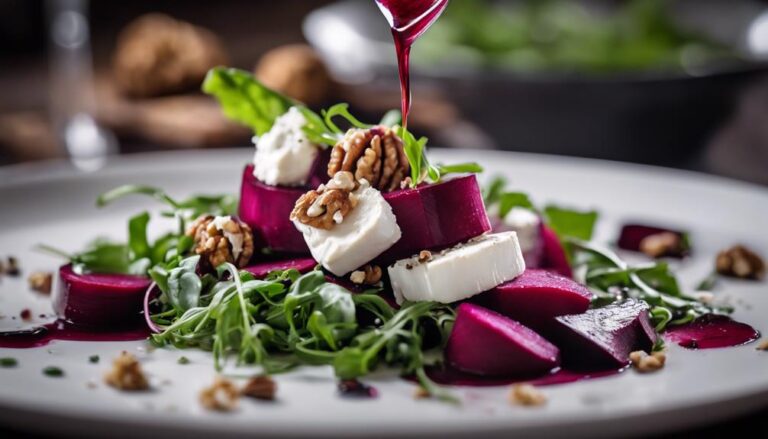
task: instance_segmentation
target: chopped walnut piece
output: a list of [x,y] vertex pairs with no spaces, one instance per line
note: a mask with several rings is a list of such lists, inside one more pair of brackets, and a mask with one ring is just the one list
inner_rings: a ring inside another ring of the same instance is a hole
[[240,395],[240,393],[234,383],[222,377],[216,377],[214,383],[209,387],[203,389],[199,395],[199,400],[205,409],[224,412],[234,410],[237,406]]
[[418,256],[418,260],[420,263],[424,263],[430,261],[432,258],[432,254],[430,251],[426,250],[422,250],[419,254]]
[[431,393],[425,388],[421,386],[418,386],[414,391],[413,395],[414,399],[427,399],[432,397]]
[[18,262],[16,258],[10,255],[7,259],[7,263],[3,271],[4,274],[14,277],[20,275],[21,272],[18,266]]
[[761,257],[751,250],[741,245],[737,245],[729,249],[722,251],[717,255],[716,262],[716,269],[719,274],[727,276],[748,279],[763,279],[766,270],[765,263]]
[[245,386],[240,393],[244,396],[262,400],[274,400],[277,389],[277,386],[274,380],[268,376],[264,375],[259,375],[252,378]]
[[634,368],[641,373],[648,373],[657,371],[664,367],[666,360],[666,354],[663,352],[655,352],[650,355],[641,350],[639,351],[635,351],[630,354],[629,358]]
[[46,295],[50,294],[52,286],[52,281],[53,275],[49,272],[33,272],[28,278],[28,283],[31,289]]
[[682,256],[685,250],[683,240],[679,234],[671,232],[662,232],[656,234],[650,235],[641,240],[639,244],[640,251],[652,258],[658,258],[666,256]]
[[375,188],[385,192],[399,189],[401,184],[408,174],[410,166],[404,151],[403,142],[390,127],[376,126],[369,129],[352,129],[348,131],[343,139],[333,147],[328,168],[328,176],[333,176],[340,171],[347,171],[353,173],[356,180],[365,179]]
[[756,348],[758,350],[764,351],[768,351],[768,338],[766,338],[761,341]]
[[123,351],[120,356],[115,359],[111,370],[104,377],[105,383],[119,390],[128,391],[135,391],[146,390],[150,387],[148,381],[143,372],[140,364],[136,358],[130,353]]
[[247,266],[254,252],[253,235],[250,226],[230,216],[218,217],[211,215],[203,215],[195,220],[188,228],[186,234],[194,239],[194,252],[200,256],[208,268],[215,268],[226,262],[232,263],[239,268]]
[[514,405],[529,406],[539,406],[544,405],[547,401],[546,396],[531,384],[516,384],[512,386],[509,398],[511,403]]
[[374,285],[380,281],[383,273],[381,268],[376,265],[369,265],[364,266],[361,270],[354,271],[350,276],[350,281],[356,284]]
[[302,195],[297,201],[290,217],[292,221],[296,220],[304,224],[314,227],[329,230],[336,224],[340,223],[357,204],[358,198],[352,191],[362,184],[354,182],[351,172],[340,171],[325,185]]

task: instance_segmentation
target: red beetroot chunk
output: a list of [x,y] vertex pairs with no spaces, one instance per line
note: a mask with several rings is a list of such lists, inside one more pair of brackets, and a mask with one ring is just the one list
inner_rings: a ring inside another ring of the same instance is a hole
[[540,235],[542,242],[543,249],[542,254],[542,259],[538,268],[543,268],[554,272],[569,278],[573,277],[572,269],[569,263],[564,249],[559,239],[553,230],[549,227],[542,224]]
[[117,274],[76,274],[69,264],[59,268],[59,283],[53,298],[53,306],[58,317],[66,321],[79,326],[100,327],[108,327],[123,326],[141,321],[141,315],[145,293],[151,283],[150,279],[146,277]]
[[523,274],[513,280],[500,285],[489,291],[477,296],[478,303],[519,322],[546,335],[552,327],[554,318],[558,316],[583,313],[588,309],[593,295],[588,288],[570,279],[543,269],[527,269]]
[[564,367],[594,371],[627,366],[629,354],[636,350],[650,351],[658,338],[649,318],[649,308],[646,303],[630,299],[623,302],[589,310],[582,314],[564,316],[556,318],[557,325],[550,339],[561,349]]
[[474,175],[466,175],[432,185],[422,185],[414,189],[408,189],[384,194],[386,201],[391,205],[402,233],[402,238],[376,260],[385,265],[400,259],[418,254],[421,250],[445,248],[468,240],[491,230],[491,225],[485,209],[479,185]]
[[294,188],[270,186],[263,183],[253,176],[253,165],[247,165],[244,171],[242,180],[239,210],[239,217],[252,228],[254,235],[254,242],[257,248],[267,247],[275,251],[305,255],[309,255],[309,250],[302,235],[295,227],[289,218],[296,202],[300,196],[307,192],[307,188]]
[[515,376],[545,373],[559,365],[559,349],[532,330],[515,321],[482,307],[467,302],[458,306],[456,320],[446,346],[445,355],[447,362],[456,369],[479,375],[492,376]]

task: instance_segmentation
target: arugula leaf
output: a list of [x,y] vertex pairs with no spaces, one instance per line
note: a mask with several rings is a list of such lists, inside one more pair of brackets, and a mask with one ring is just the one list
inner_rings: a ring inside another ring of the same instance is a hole
[[381,125],[391,127],[401,124],[402,120],[402,115],[401,110],[393,109],[386,112],[379,123]]
[[496,176],[491,180],[489,184],[485,185],[482,190],[484,202],[487,208],[499,201],[499,199],[505,188],[507,184],[506,178],[500,176]]
[[598,218],[598,213],[594,211],[583,212],[574,210],[562,208],[552,205],[543,208],[547,223],[555,232],[561,240],[568,238],[574,238],[585,241],[589,241],[592,236],[595,224]]
[[464,163],[450,165],[446,165],[438,164],[437,168],[441,176],[457,173],[483,173],[483,167],[477,163],[473,162],[468,162]]
[[261,136],[270,130],[278,117],[284,114],[293,106],[298,105],[293,100],[267,87],[260,82],[249,72],[232,68],[215,67],[209,71],[202,85],[202,89],[205,93],[215,96],[218,100],[226,116],[234,120],[252,128],[257,135]]
[[323,146],[334,146],[341,140],[342,136],[340,133],[333,132],[328,126],[327,128],[325,121],[318,114],[306,107],[300,106],[298,108],[307,121],[303,129],[304,134],[305,134],[310,142]]
[[202,288],[202,281],[195,272],[201,256],[197,255],[184,260],[177,267],[170,270],[167,277],[167,296],[171,305],[183,312],[188,310],[197,306]]
[[342,134],[344,131],[337,126],[333,121],[333,118],[338,116],[342,117],[350,123],[354,127],[362,129],[369,129],[373,126],[362,122],[361,122],[350,113],[348,109],[350,104],[344,103],[340,103],[321,111],[326,125],[329,128],[335,133]]
[[684,324],[706,314],[722,314],[730,312],[730,308],[708,306],[692,297],[685,295],[680,288],[677,280],[666,263],[661,262],[632,266],[628,264],[612,251],[602,246],[571,238],[565,238],[573,255],[574,271],[577,281],[586,285],[596,293],[593,305],[602,306],[628,298],[643,300],[651,306],[651,319],[658,332],[663,331],[667,326]]
[[88,272],[93,273],[132,274],[130,268],[131,261],[128,247],[124,244],[116,243],[102,239],[97,239],[87,246],[85,250],[81,253],[74,255],[71,259],[74,271],[79,274],[83,274]]
[[147,236],[147,227],[150,220],[150,216],[148,212],[143,212],[129,219],[128,228],[129,232],[128,237],[128,244],[130,251],[130,258],[134,261],[138,259],[149,257],[150,247]]
[[532,210],[536,210],[527,194],[519,192],[505,192],[499,195],[498,194],[499,214],[499,218],[505,218],[508,213],[515,207],[520,207]]

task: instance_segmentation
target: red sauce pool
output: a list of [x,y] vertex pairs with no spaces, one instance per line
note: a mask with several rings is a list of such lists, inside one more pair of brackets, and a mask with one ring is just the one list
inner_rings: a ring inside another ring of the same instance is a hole
[[146,339],[150,333],[149,329],[143,324],[138,324],[134,327],[117,330],[109,330],[101,331],[90,328],[82,328],[59,320],[54,322],[39,326],[21,330],[0,332],[0,348],[10,348],[23,349],[44,346],[54,340],[108,342],[121,341],[130,341]]
[[665,341],[676,343],[681,346],[690,349],[708,349],[738,346],[752,342],[760,338],[760,333],[752,327],[725,316],[707,315],[685,325],[669,328],[663,334]]
[[451,368],[446,367],[444,368],[432,368],[427,370],[428,377],[438,384],[445,385],[480,387],[503,386],[517,383],[524,382],[537,386],[544,386],[570,383],[590,379],[602,378],[617,375],[627,368],[590,372],[581,372],[563,369],[557,369],[543,376],[494,377],[488,377],[478,376],[462,372]]

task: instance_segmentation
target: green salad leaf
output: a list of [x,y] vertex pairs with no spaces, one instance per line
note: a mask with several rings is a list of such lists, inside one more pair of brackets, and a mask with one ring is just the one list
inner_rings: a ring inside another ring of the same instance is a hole
[[260,136],[269,131],[278,117],[284,114],[293,106],[298,105],[294,101],[262,84],[250,72],[232,68],[216,67],[209,71],[202,85],[202,89],[205,93],[215,96],[221,105],[224,113],[229,118],[252,128],[256,134]]
[[[227,357],[235,356],[238,364],[261,365],[268,373],[278,373],[300,365],[332,365],[339,379],[357,378],[370,374],[380,363],[400,368],[404,374],[412,374],[436,397],[447,400],[452,399],[426,377],[423,369],[431,362],[426,359],[425,352],[446,342],[455,317],[452,307],[431,302],[408,303],[398,310],[394,309],[374,291],[353,294],[345,288],[327,281],[323,272],[318,270],[301,275],[294,270],[277,271],[261,281],[227,263],[218,268],[215,275],[195,274],[196,256],[179,261],[177,268],[158,274],[157,285],[167,285],[154,303],[160,310],[150,318],[164,330],[152,336],[151,341],[158,346],[172,345],[181,348],[195,347],[213,351],[216,368],[221,370]],[[427,341],[427,334],[439,334],[439,340]]]
[[545,207],[543,212],[547,223],[562,240],[566,238],[574,238],[586,241],[591,239],[598,216],[597,211],[588,211],[584,212],[575,210],[562,208],[554,205],[550,205]]
[[[178,267],[179,261],[189,253],[193,245],[193,239],[185,235],[186,225],[189,221],[203,214],[220,215],[232,215],[236,213],[238,201],[236,197],[229,195],[199,195],[180,200],[176,200],[160,189],[151,186],[139,185],[124,185],[99,195],[96,202],[98,207],[103,207],[127,196],[140,195],[152,198],[169,208],[161,214],[167,217],[176,218],[178,225],[176,231],[166,233],[151,243],[148,237],[148,229],[151,217],[146,211],[129,218],[127,226],[128,237],[127,242],[122,243],[104,239],[97,239],[90,243],[82,252],[68,253],[47,245],[39,245],[38,249],[70,261],[76,273],[98,273],[144,275],[157,276],[157,271],[171,270]],[[167,286],[162,283],[162,288],[167,292]]]
[[651,319],[659,333],[668,326],[681,325],[706,314],[727,314],[733,310],[727,307],[718,307],[707,305],[683,293],[675,276],[665,262],[656,262],[637,265],[631,265],[623,261],[617,254],[606,247],[572,238],[567,238],[571,254],[575,277],[577,281],[589,287],[595,293],[594,306],[601,306],[628,298],[632,298],[645,301],[651,308]]

